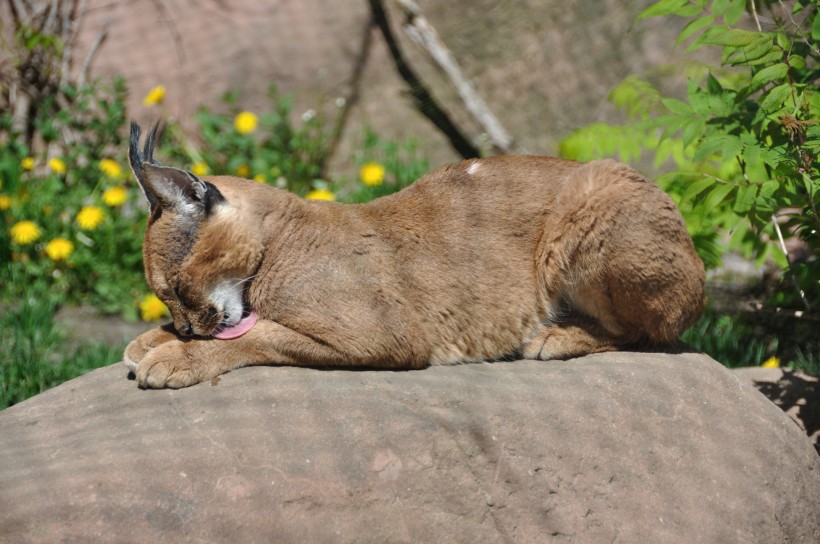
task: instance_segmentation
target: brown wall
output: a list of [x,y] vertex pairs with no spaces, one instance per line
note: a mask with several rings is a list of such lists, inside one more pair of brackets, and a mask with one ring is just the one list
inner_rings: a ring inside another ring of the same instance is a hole
[[[94,61],[92,72],[99,77],[119,73],[127,77],[131,93],[129,104],[135,118],[147,122],[157,117],[157,108],[144,108],[141,100],[150,88],[161,83],[169,88],[164,111],[187,124],[199,104],[219,105],[221,96],[230,89],[240,89],[242,106],[256,111],[266,106],[265,92],[270,82],[296,97],[296,113],[323,105],[332,110],[337,97],[350,93],[351,78],[370,16],[367,0],[89,0],[80,36],[77,58],[82,58],[104,27],[109,33]],[[627,75],[679,59],[673,45],[679,22],[668,20],[642,21],[629,28],[648,0],[453,0],[447,1],[419,0],[419,4],[487,102],[527,153],[554,154],[557,141],[575,128],[594,121],[619,119],[619,114],[606,101],[607,92]],[[373,45],[362,77],[362,97],[352,112],[335,165],[344,172],[343,160],[359,144],[364,126],[371,126],[384,137],[421,139],[434,164],[456,158],[443,138],[414,109],[378,31],[373,31]],[[395,31],[418,72],[431,84],[437,97],[472,137],[480,133],[443,77],[400,29],[400,15],[387,0]]]

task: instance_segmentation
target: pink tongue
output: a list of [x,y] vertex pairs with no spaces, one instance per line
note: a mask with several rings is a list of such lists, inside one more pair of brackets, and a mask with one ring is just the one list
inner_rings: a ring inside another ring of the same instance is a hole
[[252,309],[248,316],[244,317],[236,324],[232,326],[223,328],[216,332],[215,332],[213,336],[218,339],[225,340],[235,339],[245,334],[256,324],[258,316]]

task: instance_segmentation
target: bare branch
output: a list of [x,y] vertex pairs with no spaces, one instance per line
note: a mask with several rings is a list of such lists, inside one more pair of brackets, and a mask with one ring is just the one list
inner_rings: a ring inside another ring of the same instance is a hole
[[408,85],[417,107],[425,116],[439,128],[449,140],[454,149],[465,158],[472,158],[480,156],[479,150],[467,139],[453,122],[445,111],[441,109],[406,60],[391,30],[384,7],[381,0],[369,0],[374,20],[384,36],[397,70]]
[[88,78],[91,64],[99,48],[108,36],[109,26],[107,23],[99,34],[86,56],[81,69],[78,81],[78,86],[83,86]]
[[340,141],[350,113],[353,107],[359,99],[364,71],[372,48],[372,33],[375,23],[372,15],[364,26],[361,44],[355,61],[348,92],[345,97],[341,98],[343,102],[340,106],[340,111],[336,119],[330,135],[326,153],[322,160],[321,169],[322,177],[326,178],[327,163],[334,154]]
[[487,134],[495,148],[504,153],[508,153],[512,150],[514,143],[512,136],[501,124],[482,98],[478,94],[472,84],[465,76],[449,50],[443,42],[434,28],[422,13],[418,5],[412,0],[394,0],[406,16],[405,30],[414,42],[420,45],[448,77],[456,89],[462,101],[468,110]]

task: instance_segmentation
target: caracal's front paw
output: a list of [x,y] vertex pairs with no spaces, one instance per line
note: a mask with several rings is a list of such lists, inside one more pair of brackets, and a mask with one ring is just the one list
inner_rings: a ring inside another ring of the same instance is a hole
[[158,345],[146,353],[137,365],[135,373],[138,385],[143,388],[183,388],[208,380],[242,365],[232,358],[221,340],[203,339],[180,340],[176,338]]
[[123,358],[123,362],[131,373],[136,374],[138,365],[149,351],[162,344],[178,338],[171,324],[150,330],[142,334],[128,344],[124,352]]
[[191,354],[191,343],[175,339],[159,345],[148,351],[136,366],[135,372],[138,385],[143,388],[181,388],[193,385],[212,377],[209,364],[205,361],[199,360]]

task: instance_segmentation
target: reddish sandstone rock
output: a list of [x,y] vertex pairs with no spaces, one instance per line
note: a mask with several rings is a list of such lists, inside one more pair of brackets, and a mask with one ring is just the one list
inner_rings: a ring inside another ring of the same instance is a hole
[[813,542],[820,538],[820,461],[806,435],[772,402],[704,355],[688,354],[611,353],[564,362],[518,362],[438,367],[416,372],[332,371],[277,367],[246,368],[185,390],[142,391],[126,379],[121,365],[101,369],[0,412],[0,540],[11,542],[518,542]]

